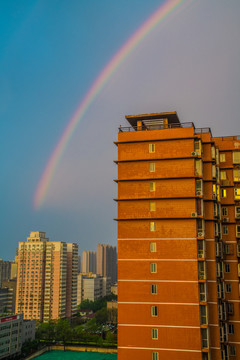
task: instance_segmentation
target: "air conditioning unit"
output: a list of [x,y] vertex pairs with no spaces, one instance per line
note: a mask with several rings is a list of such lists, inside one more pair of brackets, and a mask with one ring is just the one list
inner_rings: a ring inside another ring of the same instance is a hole
[[224,223],[229,222],[229,218],[223,218],[223,220],[222,220]]
[[196,195],[200,195],[201,197],[202,193],[201,191],[200,191],[196,191]]
[[191,217],[195,217],[193,218],[197,217],[197,213],[196,212],[192,212],[194,213],[191,213]]
[[198,237],[203,237],[203,232],[198,232]]
[[236,215],[236,219],[240,219],[240,213],[237,213]]
[[197,152],[194,151],[190,154],[193,156],[197,156]]
[[215,201],[217,199],[217,195],[215,194],[214,193],[212,197]]

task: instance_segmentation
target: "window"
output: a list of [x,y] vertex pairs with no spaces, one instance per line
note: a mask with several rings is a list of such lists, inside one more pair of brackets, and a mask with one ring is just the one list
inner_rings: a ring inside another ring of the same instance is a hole
[[225,153],[221,153],[220,156],[220,162],[225,162],[226,161],[226,157]]
[[234,190],[234,194],[235,200],[240,200],[240,188],[235,188]]
[[202,151],[201,150],[201,141],[199,140],[195,140],[194,143],[194,151],[199,155],[201,155]]
[[152,221],[150,223],[150,230],[151,232],[156,231],[156,222]]
[[206,290],[206,283],[199,283],[199,296],[200,302],[205,302],[207,301]]
[[219,182],[220,180],[220,171],[218,167],[216,167],[216,181]]
[[201,334],[202,344],[202,348],[208,348],[208,329],[206,328],[201,328]]
[[156,317],[158,315],[157,306],[151,306],[151,315],[152,317]]
[[229,348],[230,352],[229,350],[230,353],[230,356],[236,356],[236,347],[234,345],[230,345]]
[[157,284],[151,284],[151,294],[157,294]]
[[235,216],[238,220],[240,217],[240,206],[236,206],[235,209]]
[[150,162],[149,165],[149,171],[151,172],[155,172],[155,162]]
[[158,329],[154,328],[152,330],[152,339],[158,339]]
[[202,188],[203,188],[202,184],[202,180],[201,179],[197,179],[196,182],[196,195],[202,195],[202,191],[203,193]]
[[150,242],[150,252],[156,252],[156,242]]
[[217,194],[217,200],[220,201],[220,186],[218,185],[216,186]]
[[227,303],[227,310],[228,314],[233,315],[234,313],[234,304],[232,303]]
[[217,195],[216,185],[214,183],[213,185],[213,199],[216,199]]
[[159,353],[157,352],[153,352],[152,355],[152,360],[159,360]]
[[221,197],[224,198],[227,196],[227,192],[226,189],[221,189]]
[[208,323],[207,310],[207,306],[203,305],[200,305],[200,320],[202,325],[206,325]]
[[225,264],[225,273],[230,273],[230,264]]
[[226,293],[231,293],[231,284],[226,284]]
[[214,165],[212,165],[212,177],[215,178],[216,178],[216,166]]
[[155,153],[155,144],[149,144],[149,153]]
[[195,175],[198,176],[202,176],[202,160],[200,159],[196,159],[195,162]]
[[150,211],[156,211],[156,202],[154,201],[150,201],[149,208]]
[[234,178],[234,182],[239,182],[240,180],[240,170],[239,169],[235,169],[233,170]]
[[214,146],[213,147],[212,145],[211,150],[212,159],[215,159],[216,157],[216,150]]
[[233,245],[225,244],[224,246],[225,254],[229,255],[233,255],[234,254],[234,250]]
[[228,328],[229,332],[228,330],[229,334],[234,334],[234,325],[232,324],[227,325],[229,326],[229,330]]
[[223,226],[223,235],[228,235],[228,226],[224,225]]
[[206,266],[204,261],[199,261],[198,264],[198,277],[201,281],[202,280],[206,279]]
[[220,149],[216,148],[216,163],[218,166],[219,162],[219,150]]
[[157,271],[157,264],[155,263],[151,263],[150,266],[150,272],[152,273],[156,273]]
[[227,216],[228,214],[228,209],[225,207],[223,207],[222,210],[222,216]]
[[220,175],[221,180],[226,180],[226,171],[222,171],[221,170]]
[[150,182],[149,185],[149,191],[151,192],[155,191],[156,186],[154,185],[156,185],[155,182]]
[[233,163],[236,164],[240,164],[240,151],[233,151]]
[[239,239],[240,235],[240,225],[236,225],[236,235]]

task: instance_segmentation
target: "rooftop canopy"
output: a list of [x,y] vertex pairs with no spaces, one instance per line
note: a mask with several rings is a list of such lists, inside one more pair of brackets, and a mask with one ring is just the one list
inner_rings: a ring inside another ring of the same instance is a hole
[[138,126],[138,121],[142,121],[142,125],[147,129],[149,127],[158,126],[162,124],[164,119],[167,119],[167,123],[170,124],[179,124],[180,126],[180,122],[178,116],[176,112],[165,112],[163,113],[153,113],[149,114],[131,115],[126,115],[125,117],[132,127],[135,128]]

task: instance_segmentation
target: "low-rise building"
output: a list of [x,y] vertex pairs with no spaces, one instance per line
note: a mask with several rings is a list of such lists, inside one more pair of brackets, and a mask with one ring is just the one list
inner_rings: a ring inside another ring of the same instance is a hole
[[35,339],[36,324],[36,320],[25,320],[23,321],[22,336],[22,344],[27,341],[31,341]]
[[0,359],[20,353],[22,345],[22,329],[23,317],[24,316],[22,314],[7,316],[0,317]]
[[23,320],[23,314],[14,314],[8,315],[4,314],[1,316],[0,314],[0,359],[9,358],[21,353],[22,344],[26,341],[35,339],[35,335],[36,321],[34,320]]
[[110,278],[90,273],[86,273],[84,274],[82,273],[78,275],[78,280],[77,299],[77,303],[79,304],[84,300],[88,299],[89,300],[94,301],[100,298],[111,294],[111,287],[110,289],[111,280]]

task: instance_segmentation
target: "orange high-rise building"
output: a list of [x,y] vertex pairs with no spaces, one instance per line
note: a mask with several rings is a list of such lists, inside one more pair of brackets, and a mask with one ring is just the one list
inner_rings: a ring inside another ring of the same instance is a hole
[[240,251],[237,240],[240,236],[240,169],[240,142],[237,137],[213,138],[209,128],[197,129],[193,123],[180,123],[176,112],[126,116],[130,127],[120,127],[117,144],[118,152],[118,255],[118,360],[161,360],[212,360],[240,358],[240,345],[239,286],[240,266],[238,262]]
[[19,242],[18,261],[17,290],[16,299],[16,313],[23,313],[25,319],[37,319],[41,321],[49,321],[49,320],[70,317],[76,313],[77,309],[77,274],[78,248],[77,244],[61,242],[50,242],[45,236],[44,232],[35,231],[30,233],[30,237],[27,238],[27,242]]

